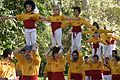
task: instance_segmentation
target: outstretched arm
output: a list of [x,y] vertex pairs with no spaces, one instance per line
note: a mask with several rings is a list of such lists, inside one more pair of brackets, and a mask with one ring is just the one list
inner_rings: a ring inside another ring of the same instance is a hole
[[0,20],[12,19],[15,19],[16,17],[17,16],[13,16],[11,17],[0,17]]

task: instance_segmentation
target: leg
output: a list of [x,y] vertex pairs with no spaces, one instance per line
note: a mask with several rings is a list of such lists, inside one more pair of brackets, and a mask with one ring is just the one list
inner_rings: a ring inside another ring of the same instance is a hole
[[80,51],[81,47],[81,44],[82,36],[81,32],[79,32],[76,37],[76,46],[78,51]]
[[55,37],[57,44],[61,49],[60,48],[59,53],[62,53],[63,51],[62,38],[62,29],[60,28],[61,29],[57,29],[55,32]]
[[30,32],[26,29],[25,30],[25,35],[26,45],[28,46],[32,45],[31,44]]
[[31,45],[35,45],[36,44],[36,40],[37,34],[36,35],[36,30],[35,28],[32,32],[31,30]]
[[71,45],[71,53],[75,50],[76,46],[76,43],[75,45],[76,41],[76,36],[74,39],[73,35],[73,31],[72,33],[71,40],[72,47]]
[[56,41],[54,36],[52,34],[52,47],[56,46]]
[[96,54],[94,54],[95,52],[95,50],[92,45],[92,56]]

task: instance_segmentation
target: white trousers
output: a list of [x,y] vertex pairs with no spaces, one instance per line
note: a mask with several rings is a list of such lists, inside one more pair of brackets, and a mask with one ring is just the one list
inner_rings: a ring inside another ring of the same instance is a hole
[[115,45],[111,44],[107,46],[105,45],[103,45],[103,53],[105,57],[109,57],[112,56],[112,51],[114,46]]
[[28,46],[36,44],[36,40],[37,34],[36,33],[36,29],[25,29],[25,35],[26,45]]
[[85,80],[91,80],[89,76],[85,76]]
[[57,45],[63,47],[62,42],[62,28],[57,29],[54,33],[54,37],[52,34],[52,46],[56,46]]
[[[72,32],[72,38],[71,36],[72,42],[71,40],[72,44],[71,42],[72,46],[71,47],[71,51],[72,53],[75,49],[76,50],[80,51],[81,47],[81,44],[82,36],[81,32],[75,33]],[[75,36],[75,37],[74,38],[74,36]]]
[[101,80],[112,80],[112,76],[110,75],[103,75],[103,79]]

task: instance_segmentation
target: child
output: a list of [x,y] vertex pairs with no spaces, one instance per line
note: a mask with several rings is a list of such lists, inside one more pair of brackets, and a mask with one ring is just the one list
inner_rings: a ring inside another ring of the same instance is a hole
[[100,63],[99,58],[96,54],[95,56],[94,54],[92,62],[90,64],[91,72],[90,70],[91,80],[102,80],[102,74],[103,66],[101,62]]
[[32,45],[36,44],[36,29],[35,22],[38,21],[40,21],[38,20],[43,18],[38,14],[33,13],[33,12],[35,8],[35,3],[33,1],[29,0],[27,1],[25,1],[24,6],[24,7],[26,11],[25,13],[15,16],[11,17],[1,17],[2,19],[6,19],[17,18],[17,20],[22,20],[24,24],[25,32],[25,34],[26,46],[29,47],[29,51],[30,50]]
[[100,56],[101,52],[99,51],[101,51],[99,45],[99,43],[102,43],[106,45],[108,44],[100,38],[99,37],[99,33],[97,32],[95,32],[93,37],[85,41],[85,42],[90,43],[92,43],[92,55],[96,55]]
[[[69,66],[69,69],[68,74],[70,78],[70,80],[84,80],[84,76],[83,63],[82,57],[81,53],[80,53],[76,50],[75,49],[72,53],[72,60],[71,57],[71,52],[69,51],[66,56],[67,61]],[[68,77],[68,79],[69,79],[69,78]]]
[[58,57],[56,56],[60,53],[58,53],[60,49],[60,47],[53,47],[52,51],[52,55],[50,56],[48,56],[48,53],[51,51],[49,51],[46,53],[47,57],[46,56],[47,60],[48,61],[49,61],[51,65],[49,68],[50,68],[52,73],[51,74],[51,78],[50,76],[51,79],[49,80],[65,80],[64,75],[64,73],[66,62],[64,57],[61,53],[60,57]]
[[88,23],[90,22],[88,22],[84,19],[80,17],[79,16],[81,12],[81,11],[80,7],[74,7],[74,14],[75,18],[78,18],[75,20],[69,20],[65,22],[62,26],[62,28],[64,28],[69,25],[73,26],[72,27],[72,37],[71,38],[72,40],[71,43],[72,41],[71,45],[72,43],[71,49],[71,53],[75,50],[81,51],[80,50],[81,46],[82,34],[81,35],[82,30],[81,26],[84,25],[85,25],[91,29],[95,29],[95,27],[94,27],[90,24]]
[[84,66],[85,76],[85,80],[90,80],[90,65],[89,58],[90,57],[86,56],[84,58],[83,68]]

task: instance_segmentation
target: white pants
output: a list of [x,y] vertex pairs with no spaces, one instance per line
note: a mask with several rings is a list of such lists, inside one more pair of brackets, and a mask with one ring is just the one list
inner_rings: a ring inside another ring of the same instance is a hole
[[[71,36],[72,41],[71,45],[72,44],[71,48],[71,52],[74,52],[72,51],[76,50],[80,51],[81,45],[82,36],[81,32],[75,33],[72,32],[72,38]],[[75,34],[75,38],[74,36]]]
[[37,33],[36,35],[36,29],[25,29],[25,36],[26,44],[27,46],[34,45],[36,42]]
[[52,46],[56,46],[57,45],[63,47],[62,42],[62,28],[57,29],[54,33],[54,37],[52,34]]
[[91,80],[89,76],[85,76],[85,80]]
[[113,76],[109,75],[103,75],[103,80],[112,80],[111,76],[112,77]]
[[103,53],[105,57],[109,57],[112,56],[112,51],[114,46],[115,45],[111,44],[107,46],[105,44],[103,47]]

